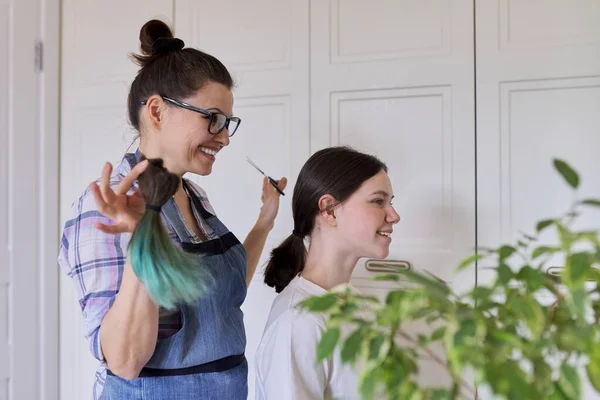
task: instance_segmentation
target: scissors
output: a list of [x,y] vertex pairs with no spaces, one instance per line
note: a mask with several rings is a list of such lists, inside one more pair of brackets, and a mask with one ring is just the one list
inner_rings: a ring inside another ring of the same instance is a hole
[[283,191],[279,188],[276,181],[271,177],[265,174],[249,157],[247,157],[247,161],[257,170],[268,179],[271,184],[277,191],[277,192],[283,196],[285,195]]

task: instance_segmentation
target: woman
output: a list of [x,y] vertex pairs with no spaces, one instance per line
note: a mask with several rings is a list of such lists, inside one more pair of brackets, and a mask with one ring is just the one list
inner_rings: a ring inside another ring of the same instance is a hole
[[[262,339],[256,354],[256,400],[297,399],[307,400],[331,398],[346,399],[357,398],[358,379],[351,368],[343,366],[337,353],[331,360],[316,363],[316,348],[325,329],[326,320],[322,314],[310,314],[299,310],[296,305],[308,297],[321,295],[336,286],[350,281],[352,272],[360,257],[383,258],[388,256],[393,226],[401,219],[392,206],[392,189],[386,166],[376,158],[345,147],[335,147],[322,150],[311,156],[300,172],[294,191],[292,201],[294,224],[294,231],[279,247],[274,249],[265,273],[265,282],[279,293],[273,304]],[[307,236],[310,243],[307,252],[303,241]]]
[[[177,245],[198,256],[198,268],[205,268],[216,279],[210,292],[191,304],[167,311],[155,304],[134,273],[127,252],[129,240],[145,209],[143,198],[134,192],[138,187],[137,179],[149,163],[141,157],[163,160],[165,169],[181,178],[187,172],[202,175],[209,175],[221,149],[228,145],[240,122],[239,118],[233,116],[232,78],[221,62],[212,56],[185,46],[162,21],[151,20],[142,27],[140,35],[142,55],[133,56],[141,68],[131,86],[128,101],[129,120],[140,136],[139,150],[127,155],[113,173],[110,163],[105,166],[99,183],[93,183],[73,205],[73,217],[65,224],[59,258],[62,268],[73,280],[79,293],[86,337],[89,341],[92,354],[101,362],[94,385],[94,399],[247,399],[247,363],[244,356],[246,342],[241,305],[279,208],[279,194],[263,180],[262,207],[255,225],[242,245],[217,218],[203,190],[184,178],[174,196],[159,210],[165,227]],[[281,189],[287,185],[284,178],[278,182]]]

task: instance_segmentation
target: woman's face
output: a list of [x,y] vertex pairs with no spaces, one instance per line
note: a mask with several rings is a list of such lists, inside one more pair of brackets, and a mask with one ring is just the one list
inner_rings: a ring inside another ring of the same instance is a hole
[[336,208],[335,215],[337,224],[338,242],[353,256],[358,259],[363,257],[383,259],[389,255],[389,247],[392,241],[391,236],[394,224],[400,221],[400,217],[392,205],[391,201],[393,197],[391,182],[386,172],[382,170],[376,175],[364,182],[349,198]]
[[[219,134],[209,133],[209,118],[202,114],[176,105],[162,99],[164,103],[161,108],[161,120],[153,139],[157,141],[159,157],[164,158],[165,166],[172,172],[181,175],[189,172],[200,175],[209,175],[212,171],[213,165],[218,159],[220,150],[229,145],[230,141],[228,128],[223,129]],[[233,102],[233,95],[230,89],[220,83],[208,82],[191,97],[180,99],[174,99],[208,111],[220,112],[228,116],[232,116]]]

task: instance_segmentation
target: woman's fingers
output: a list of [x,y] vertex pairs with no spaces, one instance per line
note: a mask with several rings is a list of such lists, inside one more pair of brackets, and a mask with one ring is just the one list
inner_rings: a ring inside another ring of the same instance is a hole
[[105,200],[101,192],[101,188],[93,181],[90,186],[98,211],[103,215],[109,218],[113,217],[112,216],[112,207],[109,206]]
[[105,202],[109,204],[113,202],[114,197],[114,193],[110,187],[110,177],[112,170],[112,165],[107,162],[104,167],[102,171],[100,186],[100,192]]
[[130,190],[134,183],[138,178],[145,170],[148,165],[148,160],[144,160],[136,165],[127,175],[120,183],[117,188],[114,192],[117,195],[121,195],[126,193]]
[[277,181],[277,184],[279,188],[283,191],[287,186],[287,179],[286,177],[282,177],[281,179]]
[[117,225],[108,225],[100,223],[96,223],[95,226],[97,229],[107,234],[117,234],[126,231]]

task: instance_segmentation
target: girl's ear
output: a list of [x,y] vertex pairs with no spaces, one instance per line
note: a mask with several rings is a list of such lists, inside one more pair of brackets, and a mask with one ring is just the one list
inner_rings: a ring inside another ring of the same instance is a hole
[[326,194],[321,197],[318,202],[319,211],[319,215],[324,222],[331,226],[336,226],[337,224],[335,213],[335,206],[338,204],[335,198],[329,194]]

